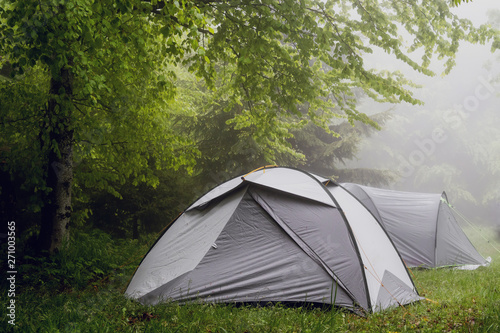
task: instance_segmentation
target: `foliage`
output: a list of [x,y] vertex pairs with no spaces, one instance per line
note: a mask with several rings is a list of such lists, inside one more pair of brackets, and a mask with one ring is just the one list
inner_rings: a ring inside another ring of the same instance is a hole
[[[278,138],[283,141],[282,144],[272,143],[260,144],[253,134],[254,128],[241,128],[231,121],[241,110],[241,106],[237,105],[231,109],[227,109],[228,103],[220,93],[228,89],[227,82],[217,81],[215,93],[206,89],[192,76],[179,69],[176,73],[184,77],[178,88],[179,100],[190,101],[194,118],[191,113],[175,115],[184,132],[192,138],[200,152],[192,179],[191,187],[199,195],[224,181],[270,163],[303,168],[319,174],[336,177],[345,175],[348,171],[339,168],[345,161],[354,158],[361,138],[371,135],[376,129],[371,125],[376,122],[378,129],[390,115],[386,112],[370,117],[370,125],[358,121],[354,126],[341,117],[341,109],[333,110],[338,118],[331,121],[327,129],[313,123],[307,123],[298,117],[290,117],[279,123],[274,122],[269,126],[274,127],[283,126],[279,129],[275,128],[274,132],[280,131],[279,136],[268,130],[267,139]],[[370,178],[377,184],[386,183],[394,177],[387,172],[372,170],[353,170],[353,174],[362,174],[364,179]],[[353,101],[363,98],[363,92],[358,90]],[[298,108],[302,115],[307,115],[307,105]]]
[[[3,161],[2,166],[12,173],[16,172],[24,181],[21,188],[35,188],[35,191],[40,190],[45,190],[42,183],[38,180],[42,178],[43,169],[40,164],[40,152],[38,138],[37,121],[36,112],[41,106],[47,102],[47,97],[45,93],[44,88],[48,83],[47,77],[37,68],[35,68],[25,75],[25,82],[14,80],[0,85],[0,93],[2,97],[0,111],[2,116],[1,121],[2,131],[1,144],[4,149],[0,152]],[[25,126],[26,133],[20,130],[21,126]],[[19,96],[23,96],[23,101],[18,100]],[[15,114],[11,111],[15,109]],[[27,159],[30,163],[26,163]],[[25,84],[28,82],[32,84]]]
[[[364,184],[381,185],[386,184],[395,179],[396,175],[390,171],[371,168],[362,169],[345,167],[347,161],[355,159],[363,139],[367,139],[374,133],[376,129],[364,123],[357,122],[354,126],[345,121],[339,121],[334,124],[330,125],[329,129],[339,135],[333,136],[327,131],[313,124],[308,124],[304,128],[293,131],[293,137],[290,141],[293,147],[304,154],[305,160],[300,167],[317,174],[327,176],[340,181],[345,181],[356,182]],[[370,116],[370,119],[376,122],[379,128],[392,116],[388,111]]]
[[152,188],[144,183],[134,187],[126,185],[117,188],[121,195],[121,199],[110,194],[97,191],[89,194],[89,202],[84,205],[91,209],[92,213],[88,220],[89,224],[111,234],[114,238],[136,239],[141,236],[160,231],[175,218],[194,200],[197,187],[192,178],[186,172],[161,170],[156,172],[159,182],[158,187]]
[[[454,17],[444,1],[423,2],[415,5],[402,4],[398,1],[374,2],[367,3],[344,1],[337,5],[333,2],[308,1],[278,5],[272,1],[261,5],[250,2],[236,5],[229,2],[199,7],[218,25],[214,28],[213,38],[207,41],[206,54],[211,60],[216,59],[225,64],[217,71],[224,73],[225,87],[219,94],[226,110],[238,110],[236,116],[225,122],[235,125],[237,129],[246,129],[259,146],[267,146],[273,149],[289,148],[286,142],[290,122],[303,125],[304,118],[327,129],[331,118],[342,116],[352,122],[357,120],[374,124],[366,116],[356,111],[353,88],[358,87],[371,97],[379,101],[419,103],[405,87],[410,84],[400,73],[376,72],[366,68],[363,62],[363,55],[379,48],[405,62],[416,70],[429,75],[433,74],[428,68],[433,52],[446,59],[446,73],[453,65],[453,59],[460,40],[465,38],[472,42],[483,42],[495,35],[485,27],[477,30],[471,27],[469,22]],[[401,23],[405,30],[416,37],[406,51],[396,22]],[[410,58],[407,54],[419,49],[424,49],[421,64]],[[306,105],[306,118],[300,109],[301,105]],[[232,35],[228,40],[226,31],[231,31]],[[290,121],[290,115],[298,117]]]
[[[122,184],[128,180],[135,184],[143,181],[154,186],[158,181],[150,171],[148,161],[152,158],[156,159],[153,167],[167,166],[172,167],[189,164],[193,156],[188,143],[180,135],[173,132],[165,102],[172,96],[172,88],[168,80],[169,72],[163,65],[163,59],[155,59],[152,55],[160,51],[160,45],[157,40],[158,28],[129,11],[112,5],[66,2],[67,9],[79,8],[69,13],[46,1],[43,8],[35,8],[39,2],[34,0],[33,4],[16,5],[12,12],[13,18],[33,12],[23,28],[32,32],[24,42],[14,40],[18,34],[8,35],[4,47],[20,43],[33,48],[28,55],[23,55],[20,50],[8,53],[13,65],[20,73],[30,63],[41,65],[3,86],[2,101],[2,117],[7,135],[1,138],[12,149],[8,157],[32,161],[34,170],[27,170],[26,180],[34,183],[35,190],[47,190],[43,185],[43,155],[45,149],[57,149],[57,142],[50,143],[51,147],[43,147],[43,136],[48,129],[40,128],[40,123],[45,117],[49,79],[52,66],[69,66],[66,59],[55,60],[50,58],[55,54],[72,60],[75,64],[71,66],[75,82],[73,102],[77,111],[72,115],[76,147],[74,162],[78,168],[76,185],[119,194],[111,187],[111,183]],[[20,139],[31,143],[39,154],[33,154]],[[12,169],[23,170],[22,163],[8,163]],[[145,38],[150,39],[150,44],[144,45]],[[32,54],[37,55],[30,59],[25,59]],[[38,160],[32,156],[42,155]]]
[[[108,1],[104,2],[76,1],[45,1],[5,2],[2,7],[0,52],[12,67],[11,80],[3,81],[1,85],[2,146],[9,148],[2,151],[5,163],[1,167],[11,173],[12,177],[26,179],[24,186],[27,191],[33,193],[33,207],[22,207],[34,211],[42,211],[42,231],[60,223],[60,216],[68,217],[72,209],[71,187],[78,202],[87,202],[86,189],[105,191],[119,197],[117,187],[127,182],[133,186],[144,183],[154,187],[159,181],[153,170],[164,168],[176,169],[193,164],[196,153],[185,138],[174,130],[165,102],[173,97],[172,74],[166,67],[166,63],[172,57],[180,57],[181,44],[189,39],[183,28],[170,32],[170,58],[155,57],[167,48],[159,36],[161,27],[156,22],[156,16],[150,16],[151,4]],[[77,215],[73,215],[73,222],[81,222],[88,214],[87,207]],[[190,17],[179,22],[179,26],[192,24]],[[50,209],[65,209],[65,214],[50,212]],[[51,230],[45,230],[42,240],[50,236]],[[188,45],[182,45],[182,52],[193,49]],[[57,221],[48,221],[53,215]],[[58,229],[69,230],[67,225]]]
[[469,3],[468,2],[472,0],[453,0],[453,3],[456,5],[458,5],[462,3],[463,2]]
[[129,256],[135,256],[134,264],[137,264],[138,241],[114,241],[110,235],[96,229],[86,231],[75,230],[70,241],[75,245],[66,250],[48,257],[42,255],[28,245],[22,246],[23,240],[19,240],[17,254],[18,275],[20,279],[16,280],[16,287],[25,292],[46,292],[53,293],[65,291],[81,290],[90,285],[100,285],[100,282],[112,275],[119,274],[116,270],[125,262],[130,261]]

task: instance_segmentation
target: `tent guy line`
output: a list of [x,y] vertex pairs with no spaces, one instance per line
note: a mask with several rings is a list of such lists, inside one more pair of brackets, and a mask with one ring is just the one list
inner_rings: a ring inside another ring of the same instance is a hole
[[500,254],[500,249],[497,248],[490,240],[485,237],[475,225],[471,222],[459,211],[452,205],[449,203],[445,201],[452,210],[460,217],[484,240],[495,250]]

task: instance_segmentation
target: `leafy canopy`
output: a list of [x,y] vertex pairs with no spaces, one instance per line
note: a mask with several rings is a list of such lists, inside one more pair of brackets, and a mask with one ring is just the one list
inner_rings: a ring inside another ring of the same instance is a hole
[[[48,191],[44,186],[47,151],[58,151],[60,143],[49,134],[69,130],[74,132],[76,187],[92,187],[114,192],[112,183],[145,182],[154,185],[159,183],[151,168],[192,166],[197,153],[190,140],[177,130],[174,114],[185,112],[182,101],[174,100],[178,79],[172,65],[182,66],[205,80],[208,89],[214,89],[210,102],[231,113],[221,126],[228,125],[240,132],[241,138],[251,138],[256,145],[265,148],[265,161],[273,162],[280,153],[298,157],[289,140],[293,130],[310,122],[329,131],[332,118],[343,118],[352,123],[359,121],[377,125],[356,109],[355,87],[377,101],[419,103],[410,92],[411,83],[400,73],[373,70],[364,63],[364,56],[380,49],[425,75],[434,75],[429,66],[434,55],[445,61],[444,72],[451,70],[460,41],[483,43],[499,36],[486,26],[474,28],[469,20],[460,19],[450,12],[448,0],[395,1],[273,0],[238,1],[182,0],[169,1],[111,0],[28,0],[24,1],[2,0],[0,11],[0,56],[12,66],[15,80],[1,82],[2,144],[10,148],[8,168],[12,173],[18,167],[25,170],[32,187]],[[71,100],[52,113],[48,114],[48,100],[65,101],[68,91],[49,92],[50,81],[60,79],[61,70],[68,71],[71,84]],[[22,159],[31,160],[31,167],[23,166]]]
[[[198,2],[198,7],[207,19],[208,26],[202,29],[203,48],[198,51],[206,57],[204,62],[195,63],[195,68],[209,81],[217,74],[225,88],[218,91],[227,111],[240,109],[227,123],[246,131],[261,145],[285,152],[290,146],[285,142],[292,125],[303,126],[306,120],[327,129],[332,118],[342,117],[353,123],[357,120],[375,125],[367,116],[357,111],[353,88],[359,87],[370,97],[378,101],[396,103],[401,102],[420,103],[410,92],[411,83],[400,73],[377,71],[367,67],[363,60],[364,56],[377,50],[382,50],[424,75],[434,75],[429,66],[434,55],[445,61],[444,72],[448,73],[454,65],[454,57],[461,40],[482,44],[498,35],[486,27],[474,28],[469,20],[460,19],[451,13],[448,1],[325,1],[306,0],[300,1]],[[403,38],[407,35],[411,36],[408,41]],[[267,159],[273,161],[272,155]]]
[[[119,196],[115,186],[127,182],[137,184],[143,182],[153,186],[158,185],[158,178],[152,170],[159,168],[175,168],[193,165],[196,151],[189,141],[176,131],[170,119],[171,113],[166,104],[173,98],[174,90],[172,83],[175,74],[168,68],[169,62],[183,58],[183,53],[193,49],[185,42],[189,35],[182,26],[195,19],[188,15],[176,25],[182,28],[172,31],[166,43],[159,30],[165,29],[165,21],[159,22],[159,16],[152,14],[151,4],[141,2],[99,1],[82,0],[66,1],[2,1],[0,25],[0,52],[3,61],[9,61],[12,79],[0,83],[1,120],[2,136],[0,143],[6,163],[1,167],[24,181],[23,188],[34,194],[31,210],[38,211],[44,204],[44,197],[37,194],[53,191],[45,185],[49,165],[47,157],[50,151],[59,152],[61,143],[53,138],[55,134],[70,130],[75,134],[73,140],[76,200],[85,200],[83,193],[87,187],[107,191]],[[51,82],[60,79],[61,69],[69,71],[71,90],[71,103],[61,104],[69,92],[62,90],[50,92]],[[50,99],[60,103],[53,113],[49,111]],[[181,8],[174,13],[181,16]]]

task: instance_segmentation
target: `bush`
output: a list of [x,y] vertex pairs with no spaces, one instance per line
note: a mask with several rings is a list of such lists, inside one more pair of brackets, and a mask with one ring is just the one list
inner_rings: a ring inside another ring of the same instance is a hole
[[22,258],[18,271],[22,290],[45,290],[49,291],[80,290],[91,284],[96,286],[111,275],[121,277],[124,273],[113,274],[119,267],[131,271],[137,266],[139,260],[136,260],[128,266],[123,266],[124,262],[129,261],[138,250],[145,252],[145,248],[138,247],[138,241],[113,240],[110,235],[97,229],[87,231],[83,230],[74,230],[67,250],[50,256],[42,256],[38,253],[28,252],[18,257]]

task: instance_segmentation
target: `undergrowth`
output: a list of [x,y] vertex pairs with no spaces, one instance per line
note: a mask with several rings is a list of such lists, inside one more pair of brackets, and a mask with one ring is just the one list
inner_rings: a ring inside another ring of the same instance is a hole
[[16,285],[24,291],[55,292],[81,290],[90,285],[96,285],[102,283],[104,279],[111,278],[115,280],[123,276],[124,268],[129,270],[135,268],[140,259],[147,249],[147,240],[113,240],[111,236],[97,229],[91,230],[79,230],[73,233],[69,246],[66,250],[50,256],[39,253],[29,247],[16,255],[17,277]]

